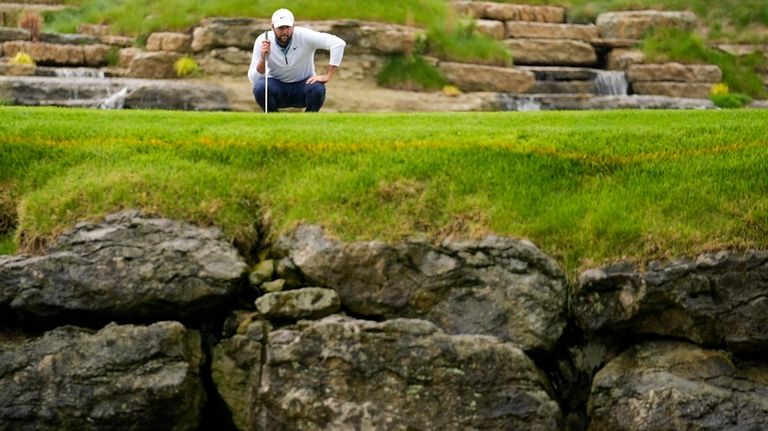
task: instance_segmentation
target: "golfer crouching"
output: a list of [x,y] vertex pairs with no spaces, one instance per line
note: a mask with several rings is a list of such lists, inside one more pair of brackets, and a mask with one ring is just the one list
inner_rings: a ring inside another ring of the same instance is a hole
[[[259,36],[254,43],[253,54],[248,74],[257,104],[266,112],[277,112],[281,107],[306,108],[306,112],[318,112],[324,104],[326,91],[325,84],[332,79],[341,62],[346,44],[342,39],[337,36],[294,25],[294,16],[288,9],[278,9],[272,16],[272,29]],[[330,60],[325,74],[316,75],[314,64],[314,54],[317,49],[324,49],[330,51]]]

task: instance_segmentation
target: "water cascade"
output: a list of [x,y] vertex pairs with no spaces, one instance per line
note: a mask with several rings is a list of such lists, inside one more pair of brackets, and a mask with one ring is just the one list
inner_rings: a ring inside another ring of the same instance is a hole
[[99,106],[100,109],[123,109],[125,104],[126,97],[128,92],[128,87],[123,87],[122,89],[104,99],[104,100]]
[[105,72],[101,69],[96,68],[78,67],[73,68],[57,68],[53,69],[53,76],[67,78],[106,78]]
[[617,96],[624,96],[628,94],[628,82],[624,71],[598,71],[593,86],[594,93],[598,95]]

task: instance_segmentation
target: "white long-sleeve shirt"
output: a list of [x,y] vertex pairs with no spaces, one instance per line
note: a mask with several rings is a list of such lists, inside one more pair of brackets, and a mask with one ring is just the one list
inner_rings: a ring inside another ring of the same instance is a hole
[[[284,82],[291,83],[301,81],[315,75],[314,54],[317,49],[330,50],[330,58],[329,65],[339,66],[342,60],[346,43],[340,38],[334,35],[313,30],[303,27],[295,26],[291,42],[287,53],[283,53],[276,41],[274,31],[267,32],[271,46],[271,50],[268,60],[269,76]],[[260,34],[254,44],[252,60],[248,72],[248,78],[252,84],[263,75],[256,70],[261,58],[261,46],[265,34]]]

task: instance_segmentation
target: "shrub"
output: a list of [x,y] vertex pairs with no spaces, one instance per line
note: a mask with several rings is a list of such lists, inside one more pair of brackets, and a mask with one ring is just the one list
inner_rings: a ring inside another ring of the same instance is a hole
[[174,70],[177,76],[180,77],[196,76],[200,73],[199,66],[195,59],[189,56],[185,56],[177,60],[174,64]]
[[437,91],[443,88],[448,82],[442,75],[437,68],[428,62],[421,56],[416,55],[411,57],[398,56],[390,57],[380,72],[377,78],[378,84],[384,87],[412,91]]
[[642,48],[648,60],[654,62],[677,61],[683,63],[707,63],[716,65],[722,70],[724,80],[730,89],[738,93],[743,93],[754,98],[763,98],[767,96],[762,79],[756,70],[768,66],[768,61],[759,54],[755,54],[743,57],[739,57],[713,49],[706,45],[698,35],[676,29],[658,29],[644,39]]
[[30,55],[24,52],[18,52],[15,56],[11,58],[10,63],[20,65],[35,65],[35,62]]
[[38,41],[39,37],[43,24],[43,17],[39,14],[35,12],[27,12],[19,19],[19,25],[20,27],[29,31],[30,35],[32,41]]
[[120,48],[116,46],[111,46],[107,52],[105,56],[106,61],[108,66],[117,66],[119,62],[120,54]]
[[442,59],[464,62],[471,62],[502,66],[511,65],[512,61],[511,54],[500,42],[476,31],[474,19],[452,19],[448,18],[442,25],[439,23],[432,26],[427,34],[429,52]]
[[741,108],[750,103],[752,100],[749,96],[742,93],[731,93],[727,85],[728,84],[721,83],[713,86],[713,87],[710,93],[710,99],[718,108],[729,109]]

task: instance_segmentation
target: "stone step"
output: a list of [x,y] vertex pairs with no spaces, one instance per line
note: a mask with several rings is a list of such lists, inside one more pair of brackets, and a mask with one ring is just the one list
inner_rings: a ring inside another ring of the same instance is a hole
[[438,67],[448,81],[463,91],[481,91],[504,92],[525,93],[534,85],[535,79],[533,73],[518,68],[490,66],[449,62],[440,62]]
[[636,94],[649,95],[657,95],[673,97],[708,98],[712,87],[712,83],[690,82],[658,81],[653,82],[648,81],[644,82],[631,82],[633,90]]
[[559,39],[507,39],[502,42],[511,52],[514,65],[556,65],[579,66],[595,66],[598,61],[596,50],[591,44],[583,41]]
[[529,94],[523,95],[499,94],[491,110],[512,111],[577,110],[641,109],[715,109],[714,104],[707,98],[695,98],[648,95],[608,96],[598,96],[580,93],[582,94]]
[[165,109],[219,111],[231,109],[224,88],[210,82],[132,79],[76,78],[65,79],[50,77],[0,77],[0,100],[10,100],[16,105],[39,106],[44,105],[67,106],[98,106],[110,97],[127,88],[124,108],[135,109]]
[[696,16],[693,12],[662,11],[649,10],[645,11],[627,11],[602,13],[597,18],[596,23],[600,30],[601,38],[615,38],[642,39],[648,30],[652,28],[676,28],[685,31],[691,31],[695,29],[698,21]]
[[646,81],[652,81],[695,82],[715,84],[722,81],[722,73],[719,67],[715,65],[701,64],[684,64],[673,62],[659,64],[635,64],[628,67],[627,72],[628,79],[633,82]]
[[557,6],[546,6],[524,5],[483,1],[453,1],[452,4],[454,8],[458,13],[472,16],[479,19],[485,19],[503,21],[523,21],[553,23],[565,23],[565,8]]
[[505,24],[506,30],[505,35],[509,38],[529,38],[552,39],[565,39],[580,40],[589,42],[599,38],[599,33],[596,25],[559,24],[519,21],[507,21]]

